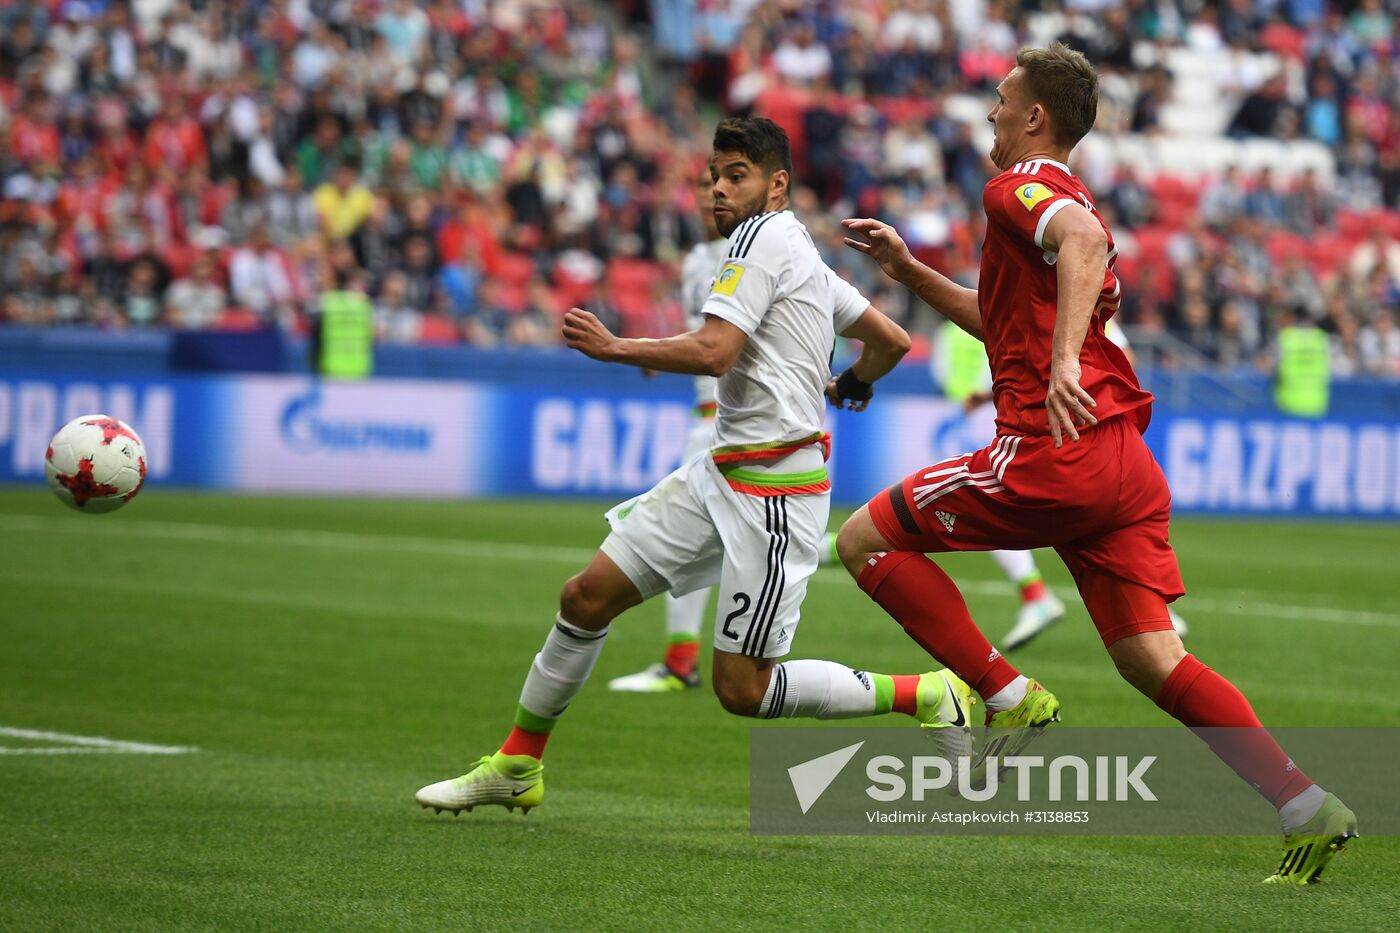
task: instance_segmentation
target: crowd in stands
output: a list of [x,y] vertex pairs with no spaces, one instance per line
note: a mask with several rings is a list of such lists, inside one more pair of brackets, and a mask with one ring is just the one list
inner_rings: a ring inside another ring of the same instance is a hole
[[1221,91],[1232,103],[1229,136],[1313,140],[1330,152],[1331,171],[1275,172],[1228,165],[1204,175],[1155,172],[1092,157],[1079,166],[1117,238],[1126,324],[1160,363],[1264,366],[1276,328],[1299,315],[1332,334],[1335,373],[1400,377],[1400,63],[1396,0],[1127,0],[636,0],[611,4],[533,0],[0,0],[0,322],[28,325],[248,329],[273,325],[304,334],[327,289],[362,288],[373,300],[382,341],[542,347],[559,343],[557,321],[569,305],[584,304],[626,334],[661,334],[682,327],[676,287],[681,255],[704,233],[694,215],[694,181],[704,168],[712,125],[722,112],[769,115],[790,131],[800,183],[793,204],[832,264],[917,332],[929,332],[930,314],[840,243],[839,217],[871,214],[895,223],[922,258],[972,284],[976,277],[981,188],[993,171],[973,119],[945,104],[953,95],[989,95],[1023,43],[1044,38],[1045,23],[1095,61],[1103,82],[1099,135],[1160,134],[1177,79],[1163,50],[1188,49],[1233,64]]

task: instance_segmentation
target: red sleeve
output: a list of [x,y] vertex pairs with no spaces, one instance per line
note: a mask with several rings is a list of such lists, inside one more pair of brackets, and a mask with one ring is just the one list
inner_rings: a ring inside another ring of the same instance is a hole
[[998,223],[1014,232],[1018,238],[1031,241],[1039,248],[1043,248],[1043,238],[1045,230],[1053,216],[1066,205],[1077,203],[1073,197],[1050,187],[1042,181],[1025,175],[1008,175],[996,179],[988,186],[984,202],[989,221]]

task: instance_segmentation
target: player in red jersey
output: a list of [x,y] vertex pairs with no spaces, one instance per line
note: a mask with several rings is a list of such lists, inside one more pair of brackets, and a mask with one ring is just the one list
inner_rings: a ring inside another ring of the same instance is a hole
[[988,704],[985,756],[1014,754],[1059,715],[1059,700],[1011,666],[980,633],[950,577],[924,554],[932,552],[1053,547],[1064,560],[1120,674],[1169,714],[1200,733],[1219,757],[1279,809],[1285,837],[1284,859],[1270,883],[1304,883],[1317,880],[1328,859],[1356,833],[1355,815],[1298,769],[1259,722],[1247,700],[1231,683],[1187,653],[1172,628],[1167,605],[1185,592],[1168,536],[1170,497],[1165,478],[1141,437],[1150,417],[1152,396],[1140,387],[1126,355],[1105,336],[1103,323],[1117,311],[1120,297],[1113,242],[1086,189],[1066,166],[1072,148],[1092,128],[1097,108],[1097,77],[1084,56],[1058,44],[1020,52],[987,118],[995,127],[990,158],[1001,171],[983,191],[988,224],[978,288],[966,289],[913,259],[897,232],[877,220],[847,220],[848,245],[875,258],[885,272],[985,344],[993,373],[998,437],[989,448],[923,468],[864,505],[840,530],[837,552],[861,588],[904,627],[911,637],[975,688]]

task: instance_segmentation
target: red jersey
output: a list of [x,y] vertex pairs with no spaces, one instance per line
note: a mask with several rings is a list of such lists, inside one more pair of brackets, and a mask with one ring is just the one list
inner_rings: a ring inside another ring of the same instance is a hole
[[[984,188],[984,207],[988,220],[978,288],[979,312],[992,373],[998,432],[1017,435],[1049,435],[1048,414],[1045,406],[1057,309],[1056,254],[1042,245],[1050,219],[1067,204],[1085,205],[1103,225],[1085,186],[1061,163],[1044,158],[1019,163],[992,179]],[[1097,401],[1092,411],[1099,422],[1133,411],[1138,431],[1145,430],[1150,417],[1151,394],[1141,388],[1125,354],[1104,335],[1104,323],[1118,310],[1121,290],[1113,269],[1116,257],[1111,231],[1104,225],[1108,241],[1108,258],[1102,289],[1080,354],[1081,386]]]

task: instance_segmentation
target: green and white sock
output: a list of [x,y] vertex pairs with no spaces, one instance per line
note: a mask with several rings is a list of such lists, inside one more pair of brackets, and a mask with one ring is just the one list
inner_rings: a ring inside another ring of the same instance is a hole
[[594,632],[572,625],[556,614],[556,620],[539,652],[535,657],[521,692],[516,724],[527,731],[547,733],[586,683],[601,651],[610,627]]

